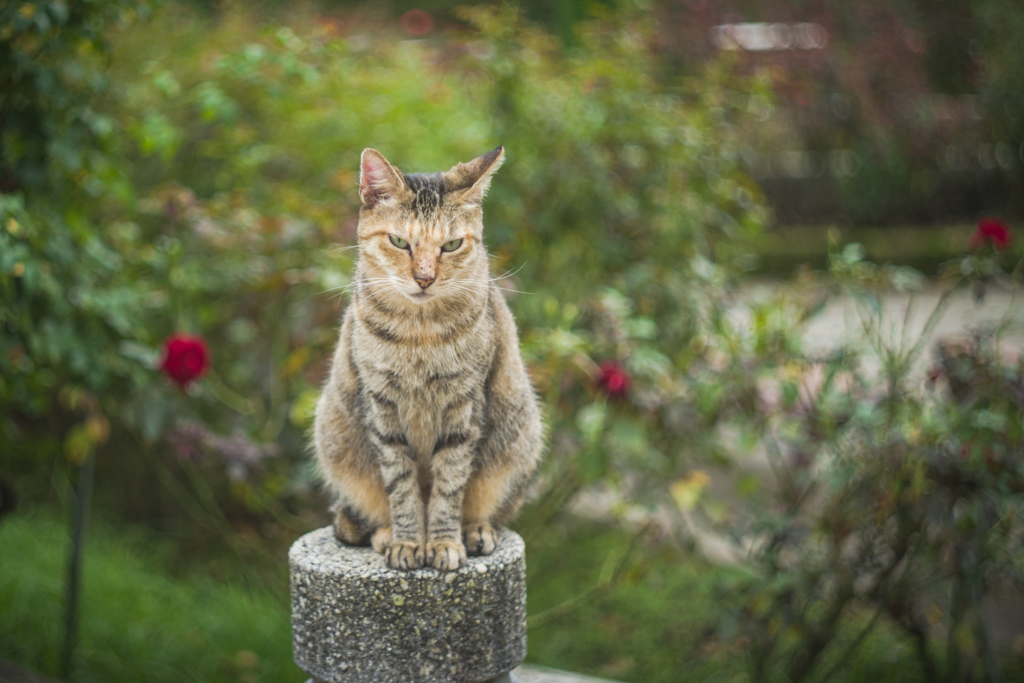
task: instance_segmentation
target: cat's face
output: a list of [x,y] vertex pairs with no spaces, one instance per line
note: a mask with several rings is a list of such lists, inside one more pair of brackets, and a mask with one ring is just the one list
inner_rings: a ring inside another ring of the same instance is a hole
[[401,295],[400,300],[417,305],[440,299],[453,300],[466,299],[488,279],[487,255],[482,239],[482,201],[491,177],[503,160],[503,147],[467,163],[457,165],[445,173],[405,175],[373,149],[364,150],[361,162],[360,194],[362,201],[358,231],[360,267],[364,284],[374,290]]

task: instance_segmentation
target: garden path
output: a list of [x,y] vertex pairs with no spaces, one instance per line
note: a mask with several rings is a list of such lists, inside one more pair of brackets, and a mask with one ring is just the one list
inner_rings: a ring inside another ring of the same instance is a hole
[[[961,290],[951,295],[948,307],[934,331],[928,346],[929,352],[922,354],[914,370],[920,373],[931,361],[931,351],[936,339],[967,335],[973,329],[997,324],[1005,318],[1014,317],[1018,323],[1024,323],[1024,301],[1014,300],[1010,290],[990,287],[984,298],[978,303],[970,291]],[[813,354],[820,354],[837,348],[845,342],[855,340],[861,332],[862,326],[854,302],[845,296],[831,299],[820,313],[808,321],[803,337],[806,350]],[[883,325],[888,338],[898,342],[903,332],[903,321],[909,310],[907,338],[912,341],[919,337],[931,312],[942,294],[938,287],[930,287],[921,292],[909,293],[890,292],[882,296]],[[1021,350],[1021,331],[1019,327],[1004,339],[1007,353]]]
[[604,679],[556,670],[529,664],[524,664],[512,671],[512,682],[519,683],[618,683],[608,679]]

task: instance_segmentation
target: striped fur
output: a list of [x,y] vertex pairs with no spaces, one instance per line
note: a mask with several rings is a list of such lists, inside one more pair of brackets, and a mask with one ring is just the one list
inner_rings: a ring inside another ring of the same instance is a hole
[[[449,571],[466,564],[466,554],[490,554],[495,548],[495,527],[505,523],[517,513],[542,450],[543,430],[539,408],[520,355],[514,320],[501,294],[491,281],[482,233],[481,204],[492,175],[504,158],[500,148],[445,173],[405,175],[370,148],[362,155],[360,193],[363,203],[358,226],[359,253],[351,303],[345,314],[331,370],[316,410],[314,444],[319,467],[336,497],[335,528],[337,537],[348,544],[372,544],[394,569],[412,569],[425,565]],[[441,250],[455,240],[463,240],[455,250]]]

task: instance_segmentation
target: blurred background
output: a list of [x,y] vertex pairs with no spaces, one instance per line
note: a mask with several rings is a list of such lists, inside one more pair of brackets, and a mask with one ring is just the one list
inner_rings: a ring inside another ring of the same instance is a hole
[[1016,0],[525,0],[521,3],[47,0],[0,5],[0,659],[74,681],[304,681],[291,656],[286,550],[298,536],[331,521],[308,451],[308,432],[354,269],[359,153],[371,145],[406,172],[443,170],[504,144],[508,154],[485,207],[486,244],[519,326],[522,349],[550,427],[549,452],[516,528],[528,542],[529,662],[626,681],[1011,681],[1024,673],[1024,372],[1022,368],[1021,241],[1012,234],[1024,216],[1024,16]]

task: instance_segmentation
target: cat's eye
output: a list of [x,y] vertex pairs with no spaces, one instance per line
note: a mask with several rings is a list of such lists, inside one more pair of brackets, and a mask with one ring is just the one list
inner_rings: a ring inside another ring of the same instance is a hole
[[458,239],[452,240],[446,243],[441,247],[442,251],[447,252],[451,252],[457,249],[462,245],[463,239]]
[[394,235],[389,235],[389,239],[393,245],[399,248],[404,249],[408,248],[409,244],[407,241],[401,238]]

